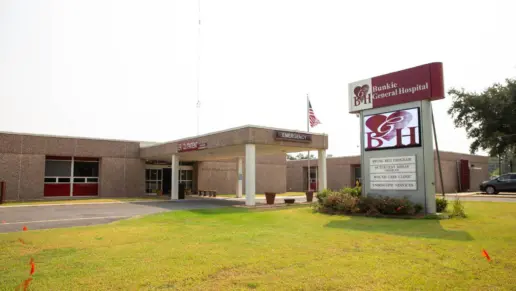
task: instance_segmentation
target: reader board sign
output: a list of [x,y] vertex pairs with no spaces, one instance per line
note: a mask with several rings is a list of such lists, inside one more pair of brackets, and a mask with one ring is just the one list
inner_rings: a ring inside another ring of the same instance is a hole
[[370,158],[369,161],[370,169],[369,173],[370,173],[370,190],[417,190],[417,180],[416,155],[410,156],[403,156],[380,158]]

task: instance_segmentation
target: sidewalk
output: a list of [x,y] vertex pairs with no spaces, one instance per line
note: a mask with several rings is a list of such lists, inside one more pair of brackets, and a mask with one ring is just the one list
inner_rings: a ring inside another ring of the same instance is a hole
[[149,197],[137,197],[131,198],[127,197],[123,198],[92,198],[60,199],[37,200],[33,201],[19,202],[5,202],[2,204],[0,204],[0,208],[21,207],[53,206],[64,205],[80,205],[103,204],[132,203],[133,202],[161,202],[170,201],[170,198],[166,196],[160,197],[151,196]]
[[[275,199],[275,204],[284,204],[284,199],[295,199],[295,203],[293,204],[300,203],[306,203],[306,196],[276,196]],[[214,197],[198,196],[194,196],[195,198],[204,199],[216,199],[234,201],[238,201],[245,202],[245,196],[241,198],[231,197]],[[264,197],[256,197],[255,200],[256,204],[266,204],[266,198]],[[316,201],[316,198],[314,196],[313,201]]]

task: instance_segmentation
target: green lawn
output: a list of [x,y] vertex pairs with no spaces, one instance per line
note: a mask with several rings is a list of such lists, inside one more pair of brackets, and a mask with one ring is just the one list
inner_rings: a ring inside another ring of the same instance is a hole
[[[468,202],[464,204],[470,217],[466,219],[436,220],[424,219],[418,220],[386,219],[331,216],[311,213],[310,207],[293,207],[262,211],[237,208],[172,212],[116,222],[108,225],[0,234],[0,290],[14,290],[29,274],[29,260],[33,256],[36,267],[30,290],[163,290],[172,289],[221,290],[244,290],[248,289],[279,290],[289,289],[302,290],[352,289],[359,290],[395,290],[414,289],[437,290],[455,289],[470,290],[514,290],[516,283],[516,203],[490,203]],[[481,254],[482,247],[486,249],[494,260],[489,263]],[[26,244],[19,243],[21,237]]]

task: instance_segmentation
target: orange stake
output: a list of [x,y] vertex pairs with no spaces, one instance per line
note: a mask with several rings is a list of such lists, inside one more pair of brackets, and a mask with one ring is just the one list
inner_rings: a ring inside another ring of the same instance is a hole
[[25,225],[23,228],[23,231],[28,231],[28,229]]
[[491,261],[491,259],[489,255],[485,249],[482,249],[482,255],[489,261]]
[[35,264],[33,258],[31,258],[30,264],[31,266],[30,275],[33,275],[35,271]]
[[26,279],[19,288],[23,286],[23,290],[26,291],[29,285],[32,280],[31,276],[30,278]]

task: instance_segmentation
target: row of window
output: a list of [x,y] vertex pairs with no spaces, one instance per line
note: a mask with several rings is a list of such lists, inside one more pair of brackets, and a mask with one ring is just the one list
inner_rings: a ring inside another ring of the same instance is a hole
[[[146,169],[146,180],[151,181],[153,181],[162,180],[162,169]],[[179,178],[180,182],[182,180],[186,181],[193,180],[193,171],[191,170],[179,170]]]
[[70,160],[52,159],[47,159],[45,162],[45,175],[44,182],[49,184],[52,183],[72,183],[98,183],[99,179],[99,164],[98,160],[92,160],[88,161],[76,160],[73,161],[73,168],[71,157]]
[[[70,183],[71,180],[72,182],[72,179],[68,177],[45,177],[44,180],[45,183]],[[98,177],[86,178],[88,177],[75,177],[74,176],[73,181],[75,183],[98,183]]]
[[[146,175],[145,173],[146,181],[146,193],[154,193],[158,190],[163,190],[163,179],[170,179],[170,177],[163,177],[163,169],[146,169]],[[179,170],[179,183],[184,183],[186,189],[192,189],[193,185],[193,170]]]
[[[45,176],[72,176],[72,161],[52,160],[46,160],[45,165]],[[98,177],[98,173],[99,163],[96,161],[74,161],[73,166],[73,176],[82,177]]]

